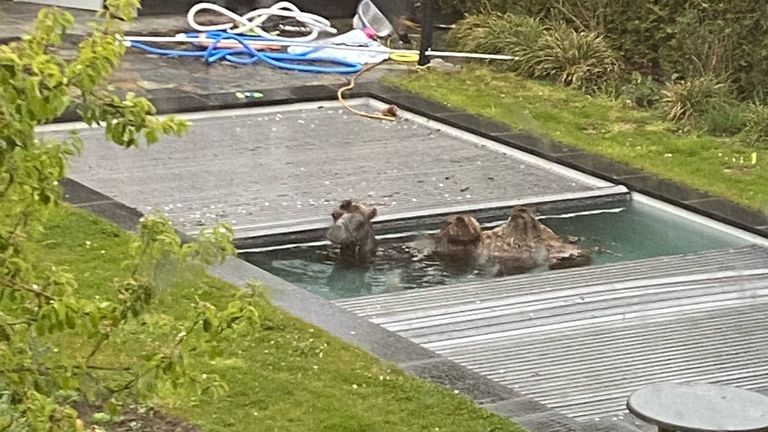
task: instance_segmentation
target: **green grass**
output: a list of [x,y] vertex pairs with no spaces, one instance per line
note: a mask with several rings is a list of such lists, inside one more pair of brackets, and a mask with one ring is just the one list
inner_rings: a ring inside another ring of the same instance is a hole
[[[179,416],[199,426],[205,431],[335,431],[457,431],[523,431],[518,426],[477,407],[469,400],[442,388],[409,376],[320,330],[304,323],[265,303],[263,314],[272,324],[262,332],[244,335],[229,346],[215,362],[194,358],[190,366],[194,371],[219,374],[231,389],[225,396],[214,400],[195,400],[185,388],[163,393],[156,403],[165,412]],[[119,265],[125,257],[129,234],[90,214],[65,207],[50,216],[33,252],[37,259],[68,267],[78,277],[83,294],[105,297],[113,295],[105,288],[121,271]],[[226,304],[235,288],[213,278],[167,287],[152,310],[148,326],[132,325],[112,341],[100,362],[121,360],[131,362],[137,354],[152,349],[177,331],[175,323],[188,312],[187,305],[195,301],[195,297],[219,305]],[[63,341],[72,349],[77,349],[83,341]]]
[[[599,154],[655,174],[734,201],[755,209],[768,211],[768,149],[751,149],[736,140],[697,135],[682,135],[675,132],[671,124],[661,121],[653,113],[625,108],[615,101],[604,98],[593,98],[576,91],[536,81],[519,78],[512,74],[494,72],[475,67],[470,67],[458,72],[447,73],[435,71],[421,72],[393,79],[391,83],[410,91],[466,111],[496,120],[547,139],[555,140],[589,152]],[[751,163],[756,152],[756,163]]]

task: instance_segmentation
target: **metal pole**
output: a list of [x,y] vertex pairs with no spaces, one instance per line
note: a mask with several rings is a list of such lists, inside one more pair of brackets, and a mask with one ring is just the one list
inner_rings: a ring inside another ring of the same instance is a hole
[[418,65],[422,66],[427,65],[430,61],[426,53],[431,49],[433,40],[434,16],[434,5],[433,0],[421,0],[422,9],[421,31],[419,55]]

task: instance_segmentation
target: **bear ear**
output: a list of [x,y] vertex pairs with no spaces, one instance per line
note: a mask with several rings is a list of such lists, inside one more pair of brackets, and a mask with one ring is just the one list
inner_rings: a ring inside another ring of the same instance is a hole
[[366,220],[370,221],[371,220],[377,215],[377,208],[373,207],[369,209],[366,215]]
[[461,217],[456,217],[453,222],[458,226],[459,226],[464,229],[468,229],[469,227],[466,217],[460,216]]

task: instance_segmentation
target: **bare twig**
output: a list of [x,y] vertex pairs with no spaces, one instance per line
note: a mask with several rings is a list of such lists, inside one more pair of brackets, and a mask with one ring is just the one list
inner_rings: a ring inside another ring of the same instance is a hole
[[554,3],[553,5],[558,9],[574,22],[582,31],[589,31],[575,15],[568,10],[566,8],[561,2]]
[[13,290],[20,291],[28,292],[36,295],[36,296],[44,298],[52,302],[59,299],[51,295],[31,286],[13,284],[8,281],[2,281],[2,286]]

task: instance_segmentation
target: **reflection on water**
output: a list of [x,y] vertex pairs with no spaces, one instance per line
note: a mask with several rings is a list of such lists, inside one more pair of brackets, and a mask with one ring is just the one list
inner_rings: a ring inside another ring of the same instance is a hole
[[[367,268],[350,268],[335,264],[337,249],[331,245],[305,246],[255,253],[242,253],[242,258],[286,280],[328,299],[343,298],[464,282],[492,277],[488,273],[475,270],[461,273],[446,268],[414,241],[425,238],[427,234],[415,234],[394,239],[381,239],[377,259]],[[745,245],[746,241],[686,220],[663,211],[635,202],[628,208],[618,213],[606,213],[565,218],[550,218],[541,220],[564,238],[569,236],[578,238],[580,243],[593,251],[593,266],[608,263],[734,247]]]
[[388,292],[474,280],[482,276],[475,272],[464,274],[452,274],[446,269],[431,255],[425,255],[402,243],[410,238],[381,240],[377,258],[366,268],[336,265],[337,250],[332,246],[304,247],[253,254],[244,254],[242,258],[276,275],[326,298],[344,298]]

